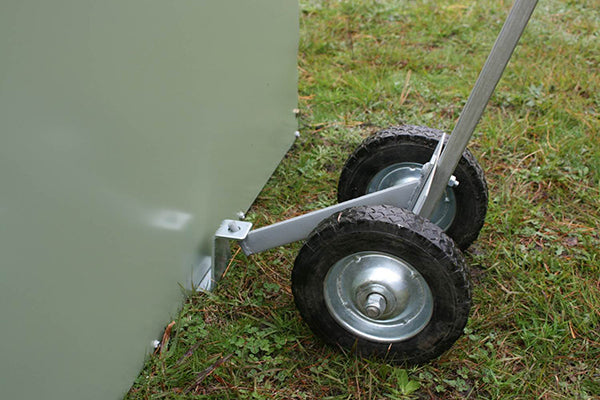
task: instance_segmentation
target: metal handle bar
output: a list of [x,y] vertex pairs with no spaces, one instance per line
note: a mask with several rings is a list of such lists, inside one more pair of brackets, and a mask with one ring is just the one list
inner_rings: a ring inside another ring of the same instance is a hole
[[445,146],[439,159],[435,173],[431,177],[432,181],[428,192],[423,192],[419,197],[420,209],[413,209],[413,211],[426,218],[431,216],[447,185],[491,97],[536,6],[538,0],[516,0],[490,53],[456,125]]

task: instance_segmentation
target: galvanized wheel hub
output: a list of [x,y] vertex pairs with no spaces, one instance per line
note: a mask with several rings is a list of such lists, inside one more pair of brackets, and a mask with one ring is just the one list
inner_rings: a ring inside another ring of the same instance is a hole
[[[422,164],[410,162],[404,162],[391,165],[378,172],[369,183],[367,189],[367,193],[372,193],[394,186],[405,183],[414,182],[421,179]],[[456,214],[456,199],[452,188],[448,187],[430,219],[435,224],[444,230],[448,229],[452,223]]]
[[326,304],[332,316],[339,324],[359,337],[378,342],[391,342],[405,340],[419,333],[429,323],[433,310],[433,296],[424,278],[413,266],[397,257],[379,252],[359,252],[343,258],[331,267],[324,281],[324,295]]

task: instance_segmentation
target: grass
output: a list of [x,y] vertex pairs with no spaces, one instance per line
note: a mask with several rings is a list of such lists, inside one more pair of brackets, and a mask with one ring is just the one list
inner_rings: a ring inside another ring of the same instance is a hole
[[[406,398],[581,399],[600,398],[600,139],[600,1],[542,0],[478,128],[470,147],[485,170],[490,190],[489,213],[479,239],[466,254],[474,284],[473,309],[464,335],[443,357],[423,366],[406,368],[365,359],[325,346],[311,334],[294,307],[290,286],[290,273],[299,243],[247,258],[237,251],[226,276],[214,293],[190,295],[160,351],[150,357],[126,399],[238,399],[402,399]],[[391,124],[410,123],[451,130],[511,4],[507,1],[301,0],[301,38],[299,56],[300,137],[251,208],[248,219],[260,226],[335,203],[337,177],[345,159],[365,137]]]

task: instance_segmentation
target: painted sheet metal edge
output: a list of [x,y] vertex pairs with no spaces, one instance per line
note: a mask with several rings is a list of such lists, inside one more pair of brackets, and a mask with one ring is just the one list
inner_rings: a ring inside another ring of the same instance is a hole
[[121,397],[134,380],[151,345],[181,305],[180,284],[187,284],[201,258],[209,254],[211,241],[220,221],[248,208],[294,140],[297,81],[298,6],[296,0],[219,1],[93,0],[4,0],[0,5],[0,262],[0,317],[6,325],[0,343],[0,386],[6,399],[108,399]]

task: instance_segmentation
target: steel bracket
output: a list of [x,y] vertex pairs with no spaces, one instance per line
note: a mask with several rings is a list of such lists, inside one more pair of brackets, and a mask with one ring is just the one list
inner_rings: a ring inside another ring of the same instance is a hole
[[431,157],[430,161],[423,165],[421,177],[419,185],[412,195],[408,208],[412,210],[416,214],[420,213],[422,206],[430,191],[432,182],[435,175],[436,174],[440,156],[444,147],[446,140],[447,134],[443,133]]
[[202,291],[212,291],[217,281],[221,279],[227,267],[230,257],[231,248],[230,241],[241,241],[246,238],[252,227],[252,223],[244,221],[226,219],[222,221],[214,236],[214,240],[212,246],[212,253],[211,257],[204,260],[205,265],[203,269],[203,275],[199,280],[196,289]]

